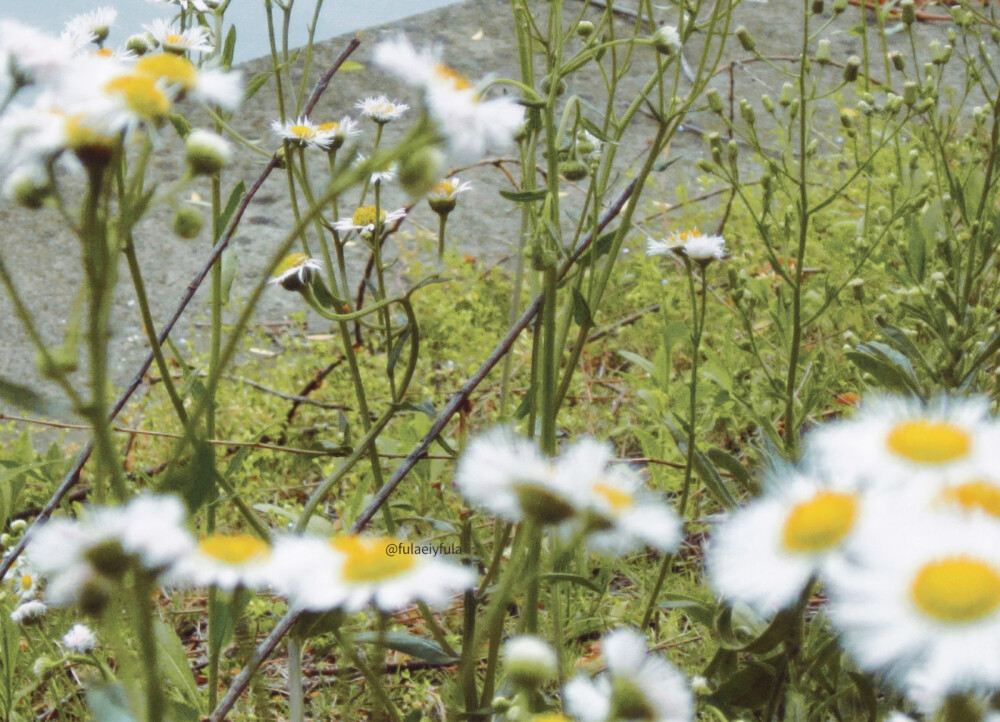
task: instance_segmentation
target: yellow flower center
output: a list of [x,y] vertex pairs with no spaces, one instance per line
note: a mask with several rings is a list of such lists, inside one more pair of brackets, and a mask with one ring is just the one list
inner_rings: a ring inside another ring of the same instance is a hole
[[470,82],[456,71],[448,66],[439,63],[434,66],[434,71],[438,78],[442,80],[450,83],[455,90],[465,90],[473,87],[471,82]]
[[932,618],[946,622],[973,622],[993,612],[1000,604],[1000,574],[991,564],[961,555],[931,562],[923,566],[916,575],[911,586],[911,596],[918,608]]
[[619,512],[627,508],[634,506],[634,498],[631,494],[599,482],[592,485],[592,491],[607,501],[615,512]]
[[317,133],[314,127],[303,125],[294,125],[289,127],[289,132],[298,138],[307,140],[315,137]]
[[163,44],[176,45],[186,45],[186,41],[183,35],[171,33],[172,34],[166,34],[163,38]]
[[104,89],[106,93],[121,95],[130,109],[141,118],[148,120],[154,120],[162,118],[167,115],[170,107],[170,100],[166,95],[156,84],[156,80],[149,76],[133,74],[118,76],[106,83]]
[[332,121],[317,125],[319,131],[326,132],[333,132],[335,133],[340,130],[341,126],[339,122]]
[[443,180],[433,190],[430,195],[445,197],[449,197],[453,195],[457,189],[455,184],[448,180]]
[[794,506],[786,518],[782,532],[782,544],[787,550],[795,552],[816,552],[828,549],[837,544],[852,528],[857,512],[857,502],[854,495],[836,492],[822,491],[811,498]]
[[967,511],[979,510],[995,517],[1000,517],[1000,487],[990,482],[978,480],[968,482],[943,490],[939,497],[941,501],[958,505]]
[[26,592],[32,588],[33,583],[33,579],[31,575],[26,573],[21,576],[20,583],[21,590]]
[[303,265],[309,259],[304,253],[293,253],[286,256],[279,264],[272,277],[279,277],[286,273]]
[[[352,214],[352,222],[354,226],[365,227],[371,225],[375,222],[375,206],[361,206]],[[385,221],[386,216],[386,212],[379,208],[379,222]]]
[[268,556],[270,548],[266,542],[248,534],[235,534],[231,535],[215,533],[204,537],[199,542],[199,548],[201,552],[217,560],[234,565],[247,563]]
[[184,57],[168,53],[159,53],[145,56],[136,61],[133,67],[136,74],[148,76],[157,79],[162,79],[171,84],[179,85],[185,90],[193,89],[197,81],[197,70],[193,64]]
[[898,455],[915,462],[926,464],[941,464],[963,458],[969,454],[971,446],[971,437],[964,429],[945,422],[935,422],[924,419],[902,422],[895,426],[887,436],[886,442],[890,450]]
[[111,148],[116,142],[116,138],[102,135],[84,124],[84,118],[82,114],[66,117],[64,125],[64,131],[66,135],[67,147],[74,150],[78,150],[86,148]]
[[114,51],[108,48],[99,48],[101,49],[94,50],[92,54],[98,57],[102,57],[106,58],[114,56]]
[[365,537],[358,535],[349,535],[331,539],[330,543],[333,548],[347,556],[343,569],[343,578],[350,582],[376,582],[396,577],[412,569],[416,564],[416,558],[410,554],[400,554],[389,548],[398,546],[398,540],[388,537]]

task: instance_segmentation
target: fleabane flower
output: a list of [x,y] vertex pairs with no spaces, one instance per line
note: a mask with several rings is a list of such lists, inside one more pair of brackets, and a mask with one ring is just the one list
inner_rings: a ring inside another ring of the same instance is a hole
[[[149,2],[153,2],[173,5],[178,6],[185,11],[192,8],[198,12],[208,12],[210,9],[209,5],[203,0],[146,0]],[[212,2],[212,7],[216,7],[216,3]]]
[[159,19],[150,24],[142,26],[151,35],[165,52],[177,54],[182,54],[190,52],[209,52],[213,50],[211,33],[207,28],[197,25],[182,30],[174,26],[171,21]]
[[96,636],[92,630],[86,625],[81,623],[76,623],[62,638],[62,644],[69,650],[77,654],[86,654],[96,648],[97,642]]
[[687,258],[701,265],[709,263],[714,260],[721,260],[726,257],[725,242],[723,236],[703,234],[696,230],[674,233],[666,239],[648,239],[646,249],[646,255],[650,257],[675,253]]
[[558,670],[557,653],[550,645],[538,637],[531,635],[520,635],[507,640],[503,647],[502,656],[508,679],[516,686],[533,690],[554,679]]
[[599,553],[611,555],[620,555],[650,547],[661,552],[675,552],[683,538],[681,522],[673,510],[645,488],[645,483],[640,474],[624,465],[610,465],[613,451],[609,445],[585,438],[570,447],[558,460],[558,474],[565,475],[568,485],[577,485],[574,502],[588,547]]
[[[393,162],[381,169],[375,171],[370,174],[370,179],[371,183],[389,183],[395,179],[398,169],[397,164]],[[355,167],[359,167],[368,160],[368,156],[364,154],[358,154],[353,164]]]
[[498,427],[474,439],[461,455],[455,471],[454,484],[459,492],[471,506],[481,507],[508,521],[517,522],[532,519],[542,524],[559,524],[571,518],[577,512],[574,503],[575,481],[564,474],[560,476],[555,463],[543,456],[535,443],[519,437],[506,427]]
[[170,580],[174,583],[205,587],[213,586],[229,590],[239,587],[261,589],[270,585],[272,578],[271,561],[272,557],[271,548],[267,542],[248,534],[234,534],[212,533],[201,538],[188,556],[178,561],[171,571]]
[[742,601],[760,614],[766,615],[793,605],[811,578],[838,563],[843,557],[847,545],[858,528],[864,512],[862,494],[851,481],[838,479],[831,483],[813,474],[793,469],[776,470],[765,482],[765,493],[746,507],[733,513],[714,533],[705,550],[706,565],[710,583],[716,593],[728,602]]
[[827,576],[831,618],[842,637],[843,646],[864,670],[884,672],[893,683],[908,694],[917,692],[926,706],[949,695],[996,690],[1000,685],[1000,590],[1000,526],[986,517],[962,518],[913,510],[911,506],[896,504],[888,507],[876,522],[865,524],[851,543],[850,563],[837,568]]
[[73,63],[76,48],[64,38],[57,38],[44,34],[32,27],[13,21],[2,21],[0,25],[0,58],[3,75],[7,76],[2,84],[2,89],[7,93],[7,86],[12,85],[16,87],[51,81],[59,78]]
[[360,111],[362,115],[381,125],[388,123],[401,117],[409,110],[409,106],[397,100],[391,100],[385,95],[379,96],[370,96],[358,101],[355,106]]
[[39,600],[29,600],[18,605],[10,615],[10,619],[18,624],[25,624],[39,619],[45,615],[48,610],[47,605]]
[[440,215],[447,215],[456,208],[459,195],[472,189],[472,184],[468,182],[463,182],[456,176],[444,180],[437,184],[427,195],[428,204],[434,212]]
[[118,581],[129,569],[139,568],[153,574],[158,574],[189,553],[194,542],[184,526],[186,513],[183,505],[176,496],[143,494],[123,506],[90,508],[84,517],[77,520],[62,518],[51,520],[34,533],[28,545],[28,551],[35,565],[47,579],[46,597],[54,606],[65,606],[81,601],[95,601],[94,596],[105,597],[107,585]]
[[198,68],[185,57],[167,52],[145,55],[137,60],[132,68],[134,73],[152,78],[175,90],[180,98],[189,97],[197,101],[216,105],[232,111],[242,99],[242,82],[238,73],[208,68]]
[[652,38],[654,45],[658,51],[664,54],[671,55],[678,52],[682,49],[683,43],[676,26],[668,25],[664,25],[657,29]]
[[473,587],[477,576],[471,568],[434,556],[409,553],[404,540],[388,537],[347,534],[326,539],[303,537],[288,537],[276,543],[274,568],[279,578],[278,583],[287,588],[290,608],[297,610],[317,612],[338,609],[354,612],[373,606],[384,612],[396,612],[419,600],[437,606],[447,603],[454,593]]
[[[334,228],[341,233],[346,233],[352,231],[358,231],[362,233],[373,233],[375,229],[375,206],[370,205],[358,207],[350,217],[345,217],[338,220],[334,223]],[[379,208],[379,225],[384,229],[386,225],[406,217],[406,210],[402,208],[387,212]]]
[[939,397],[926,404],[915,398],[885,396],[865,400],[851,418],[822,426],[806,437],[806,453],[826,475],[857,476],[870,486],[881,488],[919,484],[935,484],[946,475],[950,478],[972,478],[979,468],[1000,468],[1000,429],[989,419],[987,399],[980,398]]
[[335,133],[333,129],[323,130],[305,116],[300,116],[296,119],[283,121],[276,120],[271,123],[272,132],[278,137],[289,141],[294,145],[303,148],[309,148],[328,149],[333,142]]
[[66,32],[70,34],[88,38],[90,42],[101,44],[106,40],[117,17],[117,10],[108,6],[102,6],[90,12],[75,16],[66,25]]
[[319,260],[310,258],[303,253],[294,253],[285,257],[278,266],[268,282],[274,285],[279,285],[286,290],[297,291],[307,287],[312,280],[313,274],[322,270],[323,266]]
[[348,116],[343,116],[340,121],[330,121],[321,123],[316,126],[319,132],[330,135],[331,141],[327,149],[331,151],[339,149],[350,138],[361,133],[358,122]]
[[608,634],[601,642],[602,653],[607,665],[607,671],[595,679],[580,675],[572,679],[564,688],[565,709],[572,717],[583,722],[606,722],[610,720],[648,720],[652,722],[691,722],[694,718],[694,705],[693,696],[682,674],[668,662],[657,655],[650,654],[644,638],[634,630],[622,628]]
[[514,135],[523,125],[523,108],[507,97],[483,99],[481,89],[442,62],[439,47],[416,49],[404,35],[379,43],[374,50],[375,63],[422,90],[426,107],[441,133],[451,161],[455,164],[473,163],[488,154],[502,150],[510,145]]
[[21,554],[18,558],[15,564],[12,577],[14,585],[14,591],[21,601],[26,601],[34,599],[40,594],[41,580],[40,576],[29,559],[26,554]]

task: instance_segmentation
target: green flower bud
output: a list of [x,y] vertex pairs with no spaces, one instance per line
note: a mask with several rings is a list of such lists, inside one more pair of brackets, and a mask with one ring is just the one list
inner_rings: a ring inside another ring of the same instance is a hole
[[724,112],[724,104],[718,92],[713,88],[709,88],[706,93],[706,96],[710,109],[714,112],[720,115]]
[[697,169],[705,173],[714,174],[718,172],[718,168],[710,161],[704,158],[697,159],[695,164]]
[[583,38],[587,38],[591,36],[595,30],[595,27],[593,23],[589,21],[582,21],[577,24],[576,31],[577,35]]
[[851,83],[857,80],[861,64],[861,59],[857,55],[853,55],[848,59],[844,69],[843,76],[846,83]]
[[184,206],[176,210],[173,220],[173,232],[178,236],[184,239],[192,239],[198,236],[204,224],[204,219],[202,213],[198,210],[189,206]]
[[654,46],[659,53],[667,55],[672,55],[680,51],[682,47],[682,42],[678,30],[675,26],[665,25],[657,29],[652,38]]
[[761,102],[765,109],[769,113],[774,113],[775,109],[775,105],[769,95],[763,94],[761,97]]
[[834,15],[838,15],[844,12],[847,8],[848,4],[848,0],[835,0],[833,6]]
[[811,5],[811,9],[812,13],[818,15],[823,13],[824,9],[824,4],[823,0],[813,0]]
[[901,0],[899,7],[901,12],[901,18],[904,25],[909,26],[916,22],[916,13],[914,0]]
[[19,534],[23,533],[27,528],[28,524],[25,520],[21,519],[15,519],[9,525],[12,532]]
[[815,57],[816,62],[825,66],[831,62],[831,42],[827,39],[822,39],[817,43],[817,47]]
[[899,96],[891,92],[887,94],[885,106],[886,111],[892,114],[898,113],[903,103],[903,99]]
[[557,670],[557,659],[555,651],[545,642],[535,636],[523,635],[508,640],[503,649],[504,664],[508,678],[514,687],[531,690],[538,689],[556,677]]
[[733,163],[735,162],[738,156],[738,144],[735,139],[730,139],[727,145],[727,155],[730,162]]
[[914,149],[909,152],[908,159],[908,165],[911,170],[915,170],[919,164],[920,156],[918,151]]
[[424,146],[404,156],[399,163],[399,174],[398,179],[401,186],[410,196],[415,198],[423,196],[437,185],[444,171],[446,163],[444,153],[437,146]]
[[783,107],[787,108],[795,98],[795,88],[791,83],[785,82],[782,87],[778,102]]
[[894,68],[898,71],[903,71],[905,67],[905,63],[904,59],[902,55],[899,51],[890,51],[889,56],[890,60]]
[[790,120],[796,118],[800,107],[800,100],[796,97],[792,102],[788,109],[789,116]]
[[3,191],[4,196],[12,200],[22,207],[34,210],[42,207],[53,191],[48,172],[43,166],[32,163],[19,166],[12,172],[4,184]]
[[736,35],[743,49],[748,52],[754,52],[756,48],[755,40],[744,26],[740,25],[736,30]]
[[232,161],[232,150],[230,145],[224,138],[210,131],[199,129],[195,129],[189,133],[185,141],[187,162],[193,175],[213,176]]
[[936,101],[932,98],[924,98],[915,108],[915,112],[919,113],[923,113],[929,111],[934,105]]
[[589,167],[584,163],[578,160],[570,160],[559,163],[558,168],[560,175],[570,181],[579,181],[589,176]]
[[919,96],[919,89],[918,84],[914,81],[905,81],[903,88],[903,101],[906,105],[911,107],[916,104]]
[[750,102],[745,99],[741,99],[740,104],[740,114],[744,121],[749,125],[754,125],[756,118],[754,109]]
[[150,42],[149,37],[145,34],[137,34],[129,37],[126,42],[126,49],[138,57],[150,52],[154,46]]
[[[547,96],[551,90],[551,78],[547,75],[540,80],[540,88],[542,95]],[[560,77],[556,89],[556,95],[560,96],[565,93],[567,87],[565,81]]]
[[932,56],[932,62],[936,65],[945,65],[950,59],[953,49],[952,45],[947,44],[938,48],[938,51]]

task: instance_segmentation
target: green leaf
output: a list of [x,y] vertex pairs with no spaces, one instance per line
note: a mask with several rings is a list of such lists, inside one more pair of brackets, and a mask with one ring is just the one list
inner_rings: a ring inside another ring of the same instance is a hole
[[172,683],[186,703],[201,711],[201,696],[182,642],[173,628],[159,620],[154,620],[154,628],[159,652],[158,659],[161,672],[168,681]]
[[744,465],[734,456],[722,449],[714,447],[706,452],[708,457],[717,468],[721,468],[730,473],[734,478],[743,488],[751,493],[756,493],[758,490],[758,486],[751,478],[750,474]]
[[[221,234],[225,229],[246,192],[245,182],[241,181],[233,188],[225,207],[219,218],[218,225]],[[219,240],[218,236],[215,240]]]
[[575,286],[572,290],[573,300],[573,312],[574,320],[578,326],[593,326],[593,320],[589,306],[583,295]]
[[[719,503],[732,510],[739,504],[729,491],[723,479],[707,456],[695,446],[692,462],[695,472]],[[668,418],[666,424],[680,452],[686,459],[687,449],[687,439]]]
[[338,608],[332,611],[320,613],[308,612],[301,613],[296,621],[291,633],[301,640],[338,631],[344,619],[344,612]]
[[221,290],[221,300],[223,305],[228,305],[230,298],[230,293],[232,285],[236,275],[238,257],[236,249],[232,247],[227,247],[222,253],[220,258],[222,283]]
[[616,352],[625,359],[631,363],[643,369],[651,375],[655,375],[655,364],[651,361],[633,352],[622,349],[616,349]]
[[247,84],[244,96],[244,100],[249,100],[263,87],[272,76],[271,72],[261,72],[254,75]]
[[181,139],[185,139],[192,129],[191,125],[184,116],[172,112],[169,116],[169,121]]
[[989,361],[1000,348],[1000,331],[996,331],[990,338],[980,349],[975,355],[972,360],[969,369],[965,372],[960,386],[964,389],[969,382],[973,379],[975,374],[983,364]]
[[539,574],[539,578],[556,583],[563,582],[574,584],[585,587],[599,594],[603,591],[593,580],[576,574],[557,572]]
[[234,635],[236,623],[242,616],[245,609],[251,598],[250,592],[242,588],[237,595],[218,593],[217,602],[210,611],[209,624],[210,642],[211,648],[221,650],[230,644]]
[[739,669],[720,685],[713,696],[724,703],[737,707],[749,709],[756,709],[765,705],[771,697],[773,687],[777,681],[775,671],[770,667],[751,660],[746,666]]
[[341,64],[337,72],[344,73],[358,72],[364,69],[364,65],[360,62],[348,60]]
[[186,464],[178,465],[166,474],[158,489],[159,493],[174,493],[179,495],[187,506],[189,513],[193,514],[216,495],[216,475],[214,450],[205,440],[198,440],[193,443],[193,452]]
[[855,350],[845,354],[859,369],[872,374],[883,388],[899,391],[910,391],[924,399],[925,395],[908,358],[900,352],[885,344],[878,342],[860,343]]
[[515,191],[501,190],[500,195],[509,200],[516,202],[531,202],[544,200],[548,194],[548,188],[540,188],[540,189],[520,191]]
[[44,397],[28,387],[0,377],[0,400],[4,400],[32,413],[43,415],[58,415],[60,408],[58,404]]
[[520,403],[514,413],[514,418],[518,420],[525,418],[528,415],[532,408],[534,403],[534,394],[535,396],[534,386],[531,386],[525,393]]
[[227,70],[231,68],[235,50],[236,38],[236,28],[234,24],[230,28],[225,39],[222,55],[222,60],[221,64],[223,68]]
[[914,214],[908,214],[905,219],[904,226],[907,237],[908,250],[907,265],[912,276],[919,282],[923,282],[925,275],[927,248],[928,244],[921,225]]
[[408,340],[412,333],[411,327],[407,326],[397,338],[389,355],[387,363],[387,373],[392,374],[406,345]]
[[710,630],[714,630],[716,609],[714,603],[686,595],[674,593],[665,593],[660,596],[667,599],[659,604],[659,608],[682,611],[687,617]]
[[592,244],[590,249],[579,258],[578,265],[582,267],[588,267],[594,262],[610,252],[613,246],[617,231],[610,231],[598,237]]
[[[385,647],[434,664],[446,664],[457,663],[459,659],[449,655],[435,642],[426,638],[403,632],[390,631],[383,634],[381,640]],[[373,644],[379,642],[379,634],[374,632],[366,632],[353,636],[352,641],[359,644]]]

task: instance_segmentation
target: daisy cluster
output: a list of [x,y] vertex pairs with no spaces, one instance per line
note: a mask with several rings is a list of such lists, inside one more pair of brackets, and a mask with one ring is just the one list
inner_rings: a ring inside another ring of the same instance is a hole
[[[52,606],[79,606],[91,614],[103,610],[115,586],[126,582],[130,574],[152,575],[161,585],[173,588],[198,587],[268,591],[288,598],[290,608],[297,611],[362,610],[372,605],[386,612],[398,611],[417,600],[433,604],[446,604],[454,593],[472,587],[477,579],[473,569],[439,557],[411,553],[412,546],[393,538],[344,534],[330,538],[278,534],[272,541],[245,534],[214,533],[196,540],[187,530],[185,508],[176,496],[142,494],[123,506],[90,508],[80,519],[59,518],[46,523],[30,539],[25,559],[30,559],[31,572],[19,568],[19,593],[23,605],[39,601],[39,596]],[[23,618],[35,613],[32,607],[16,613]]]
[[948,696],[996,693],[1000,688],[1000,424],[989,416],[986,399],[939,398],[927,404],[914,399],[884,397],[866,401],[852,417],[817,429],[808,434],[802,464],[770,472],[762,495],[719,526],[705,550],[710,584],[727,603],[742,602],[764,615],[795,605],[819,580],[829,597],[830,615],[845,648],[863,669],[882,674],[924,711],[934,712]]
[[644,478],[625,464],[614,464],[610,445],[587,438],[574,443],[557,459],[546,458],[534,443],[516,436],[508,428],[498,427],[471,442],[459,461],[455,476],[455,486],[468,502],[511,522],[532,521],[552,528],[566,540],[585,539],[588,546],[599,553],[622,554],[650,547],[662,552],[676,550],[682,538],[680,519],[657,495],[645,488]]
[[137,132],[153,132],[166,121],[178,102],[188,99],[232,110],[243,96],[240,76],[214,68],[204,55],[214,50],[210,32],[199,25],[183,30],[164,20],[152,23],[118,50],[105,46],[117,14],[112,8],[101,8],[71,20],[62,36],[51,36],[13,21],[0,21],[0,94],[7,99],[0,110],[0,171],[6,178],[7,193],[25,198],[25,187],[45,187],[55,161],[103,167],[121,145]]

